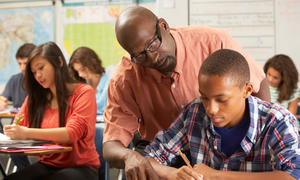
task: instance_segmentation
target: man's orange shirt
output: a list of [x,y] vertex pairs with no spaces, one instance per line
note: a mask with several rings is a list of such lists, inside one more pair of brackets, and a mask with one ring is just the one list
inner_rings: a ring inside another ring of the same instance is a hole
[[146,68],[141,65],[133,64],[128,56],[123,57],[114,74],[110,82],[108,90],[108,103],[104,114],[104,118],[106,125],[103,142],[114,140],[120,141],[124,146],[128,146],[132,139],[135,131],[138,130],[144,139],[151,140],[158,130],[168,128],[172,122],[179,114],[183,106],[184,106],[194,99],[200,96],[198,85],[198,73],[203,62],[210,54],[219,49],[232,49],[241,53],[247,60],[250,67],[251,77],[251,81],[254,85],[254,92],[258,92],[260,87],[260,83],[265,77],[263,70],[253,58],[230,36],[225,31],[204,27],[183,27],[181,28],[171,29],[171,33],[175,41],[177,50],[177,65],[171,77],[166,76],[154,69]]

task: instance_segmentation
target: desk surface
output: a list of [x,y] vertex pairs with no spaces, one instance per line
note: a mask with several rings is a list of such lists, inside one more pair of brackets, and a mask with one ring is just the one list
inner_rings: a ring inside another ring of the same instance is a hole
[[0,118],[13,118],[17,115],[15,113],[0,113]]
[[72,147],[71,147],[67,146],[69,147],[64,147],[63,149],[47,150],[35,150],[31,151],[19,152],[0,152],[0,154],[17,154],[22,155],[37,156],[43,155],[56,153],[67,152],[72,151]]

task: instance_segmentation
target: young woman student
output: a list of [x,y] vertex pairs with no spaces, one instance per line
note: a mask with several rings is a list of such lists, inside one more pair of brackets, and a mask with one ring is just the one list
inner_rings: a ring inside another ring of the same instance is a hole
[[98,115],[103,115],[105,107],[106,107],[107,99],[107,92],[108,84],[110,77],[105,71],[104,67],[102,67],[102,63],[96,52],[91,49],[87,47],[78,47],[73,53],[70,59],[69,64],[70,71],[74,78],[82,82],[86,82],[92,86],[96,94],[97,112]]
[[298,79],[298,72],[296,67],[292,60],[289,56],[282,54],[278,54],[269,59],[264,66],[264,71],[266,74],[267,80],[269,84],[270,89],[271,101],[278,104],[287,109],[291,112],[296,116],[298,105],[298,95],[299,91],[297,87]]
[[49,42],[38,46],[34,49],[29,58],[26,66],[25,79],[26,90],[28,94],[17,117],[24,113],[23,120],[16,125],[12,125],[4,127],[5,134],[13,139],[37,139],[53,141],[55,143],[70,146],[74,149],[70,152],[67,152],[40,156],[38,162],[6,177],[6,179],[36,179],[55,180],[59,179],[70,180],[85,179],[94,180],[98,179],[97,173],[99,165],[99,158],[94,144],[96,113],[97,109],[94,91],[89,85],[74,82],[68,73],[68,68],[62,52],[54,42]]

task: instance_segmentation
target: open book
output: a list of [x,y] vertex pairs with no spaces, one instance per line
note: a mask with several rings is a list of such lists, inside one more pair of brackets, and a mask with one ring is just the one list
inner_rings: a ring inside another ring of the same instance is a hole
[[3,147],[1,148],[14,147],[20,147],[29,146],[38,145],[49,144],[53,143],[51,141],[39,140],[12,140],[7,136],[4,134],[0,133],[0,148]]

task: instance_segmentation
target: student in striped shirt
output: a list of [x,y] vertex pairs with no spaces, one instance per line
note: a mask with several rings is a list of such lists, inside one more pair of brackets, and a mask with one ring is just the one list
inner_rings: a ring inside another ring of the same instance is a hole
[[269,84],[270,89],[271,101],[278,104],[287,109],[296,116],[298,105],[298,97],[299,91],[297,87],[298,79],[298,72],[296,67],[292,60],[289,56],[282,54],[278,54],[269,59],[264,66],[264,71],[266,74],[267,80]]
[[[241,179],[245,180],[268,179],[276,180],[291,179],[300,179],[300,160],[299,137],[295,124],[295,117],[288,111],[275,104],[263,101],[258,98],[251,96],[253,88],[250,78],[248,65],[244,57],[239,53],[235,51],[226,49],[216,51],[205,60],[200,69],[198,78],[200,97],[189,103],[171,125],[168,129],[159,131],[151,143],[145,150],[147,156],[153,158],[150,161],[153,168],[161,178],[168,179]],[[183,162],[178,150],[186,154],[193,168],[182,166]],[[174,168],[176,166],[181,168]]]

